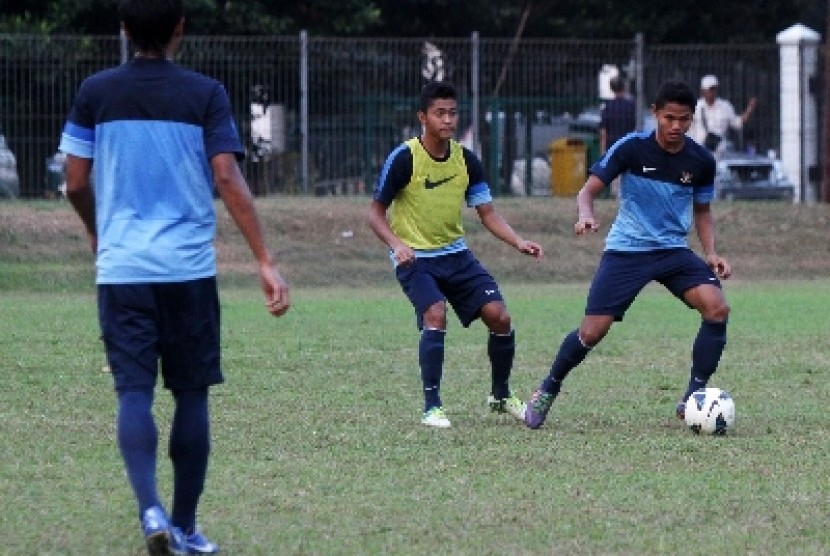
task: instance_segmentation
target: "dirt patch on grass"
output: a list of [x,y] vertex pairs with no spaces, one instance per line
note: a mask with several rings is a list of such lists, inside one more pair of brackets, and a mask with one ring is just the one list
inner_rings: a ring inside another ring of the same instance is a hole
[[[256,200],[267,238],[286,276],[294,286],[367,286],[395,283],[384,247],[366,226],[369,198],[339,197],[315,198],[276,197]],[[721,203],[714,205],[719,251],[732,262],[735,280],[804,279],[830,277],[830,205],[803,206],[780,203]],[[593,273],[603,247],[604,237],[617,209],[613,200],[597,201],[597,213],[603,226],[599,234],[577,238],[572,231],[576,211],[573,198],[496,199],[496,207],[520,233],[541,243],[547,254],[539,264],[495,239],[480,225],[473,210],[465,210],[468,241],[475,253],[500,281],[535,282],[576,282],[589,280]],[[93,265],[84,229],[67,202],[36,202],[0,203],[0,264],[15,263],[36,266],[43,263],[76,266]],[[221,204],[218,205],[217,245],[221,276],[229,281],[252,276],[255,269],[246,245]]]

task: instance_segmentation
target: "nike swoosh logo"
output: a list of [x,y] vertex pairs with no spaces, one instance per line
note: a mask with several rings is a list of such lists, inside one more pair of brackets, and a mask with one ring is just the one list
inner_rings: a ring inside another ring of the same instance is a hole
[[453,179],[456,176],[455,175],[436,181],[432,181],[428,178],[425,179],[425,189],[432,189],[437,187]]
[[643,166],[641,170],[645,173],[653,171],[655,171],[658,169],[655,167],[651,167]]

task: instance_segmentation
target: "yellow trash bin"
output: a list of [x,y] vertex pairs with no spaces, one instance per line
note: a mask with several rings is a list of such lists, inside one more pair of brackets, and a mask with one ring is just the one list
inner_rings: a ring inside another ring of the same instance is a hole
[[561,137],[551,142],[550,147],[551,173],[551,187],[553,196],[570,197],[575,196],[584,184],[587,176],[587,148],[585,142],[579,138]]

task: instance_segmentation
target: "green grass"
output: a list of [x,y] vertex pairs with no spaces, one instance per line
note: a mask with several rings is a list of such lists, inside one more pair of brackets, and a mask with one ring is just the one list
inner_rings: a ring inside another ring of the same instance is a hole
[[[222,292],[225,384],[212,392],[213,456],[199,518],[206,532],[231,555],[336,554],[829,554],[827,449],[830,443],[826,401],[830,396],[830,356],[825,325],[830,308],[830,280],[726,285],[732,313],[727,350],[712,384],[729,390],[737,402],[738,426],[726,439],[692,435],[673,415],[674,404],[687,379],[688,356],[698,317],[658,287],[647,289],[624,320],[570,377],[544,428],[533,432],[504,416],[488,415],[484,402],[489,387],[484,330],[479,322],[467,331],[451,319],[448,335],[443,398],[454,428],[432,431],[418,424],[421,402],[414,320],[405,298],[393,284],[371,289],[294,289],[294,308],[283,320],[269,318],[255,289],[225,288]],[[0,524],[3,554],[75,555],[143,553],[133,502],[114,440],[114,397],[98,334],[94,296],[90,293],[10,293],[0,295],[0,496],[4,507]],[[517,331],[518,350],[513,386],[525,398],[545,373],[561,339],[580,319],[587,285],[506,285],[504,289]],[[159,390],[156,407],[162,438],[166,437],[171,406],[168,394]],[[171,473],[161,450],[159,489],[169,498]]]

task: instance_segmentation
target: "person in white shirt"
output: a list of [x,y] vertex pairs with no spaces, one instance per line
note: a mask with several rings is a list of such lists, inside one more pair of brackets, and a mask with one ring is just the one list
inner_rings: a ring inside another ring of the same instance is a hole
[[691,128],[688,133],[695,141],[706,147],[717,156],[729,148],[730,144],[727,134],[730,129],[740,130],[754,111],[757,104],[756,97],[750,98],[744,111],[740,115],[736,114],[732,103],[718,96],[718,78],[713,75],[705,75],[701,81],[701,96],[697,103]]

